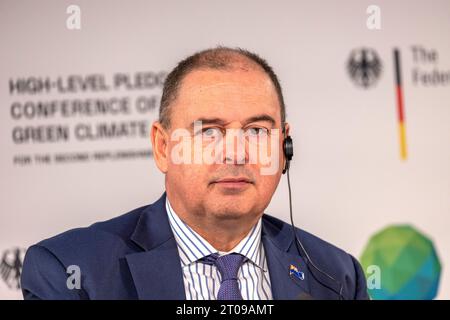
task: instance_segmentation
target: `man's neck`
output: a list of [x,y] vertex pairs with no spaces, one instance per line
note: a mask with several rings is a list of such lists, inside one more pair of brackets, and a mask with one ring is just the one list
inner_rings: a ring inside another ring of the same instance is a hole
[[207,223],[203,226],[197,228],[193,228],[188,222],[186,222],[191,228],[201,236],[209,243],[218,251],[223,252],[228,252],[234,249],[248,234],[251,230],[254,224],[244,229],[240,228],[237,231],[235,227],[231,228],[224,228],[214,224],[214,228],[208,228],[209,223]]
[[257,223],[261,216],[243,217],[239,219],[218,219],[210,215],[202,215],[186,214],[183,209],[173,207],[173,203],[169,201],[170,206],[176,215],[187,225],[209,243],[213,247],[218,251],[223,252],[228,252],[235,248],[249,233]]

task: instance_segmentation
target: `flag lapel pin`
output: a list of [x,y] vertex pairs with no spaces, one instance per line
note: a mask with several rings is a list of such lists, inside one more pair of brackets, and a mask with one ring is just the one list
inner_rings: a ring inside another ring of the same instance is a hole
[[299,271],[297,267],[291,264],[289,270],[289,272],[290,276],[294,276],[300,280],[304,280],[304,273],[300,271]]

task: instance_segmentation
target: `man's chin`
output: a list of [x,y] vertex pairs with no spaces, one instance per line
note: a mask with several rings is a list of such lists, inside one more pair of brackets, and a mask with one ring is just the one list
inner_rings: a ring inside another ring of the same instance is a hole
[[242,199],[235,199],[232,201],[222,202],[219,200],[211,204],[211,212],[216,218],[224,220],[241,220],[246,217],[252,216],[252,207],[250,204],[249,200],[243,197]]
[[241,219],[246,216],[251,215],[255,205],[255,196],[253,188],[250,188],[243,191],[241,190],[238,191],[230,189],[215,188],[208,196],[207,200],[209,207],[216,217],[232,220],[235,219]]
[[248,212],[244,212],[232,210],[223,209],[223,212],[222,210],[217,212],[217,211],[212,214],[217,218],[215,219],[219,219],[223,221],[232,221],[241,220],[249,215],[249,213]]

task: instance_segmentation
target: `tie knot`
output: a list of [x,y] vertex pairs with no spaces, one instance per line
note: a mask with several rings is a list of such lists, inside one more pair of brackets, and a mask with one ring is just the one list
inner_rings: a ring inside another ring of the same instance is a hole
[[216,266],[222,277],[222,281],[228,280],[237,279],[237,276],[239,269],[244,261],[244,256],[240,254],[236,253],[227,254],[227,255],[220,256],[216,253],[215,253],[208,256],[203,259],[206,263],[213,264]]
[[219,256],[219,254],[215,253],[210,255],[203,258],[202,261],[208,264],[215,265],[220,273],[222,278],[221,284],[217,296],[217,300],[242,300],[242,296],[240,290],[237,277],[238,271],[245,259],[243,255],[236,253],[228,254],[223,256]]

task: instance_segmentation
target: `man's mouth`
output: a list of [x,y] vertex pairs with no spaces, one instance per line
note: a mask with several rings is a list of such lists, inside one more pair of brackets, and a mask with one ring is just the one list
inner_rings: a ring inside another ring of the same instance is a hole
[[229,188],[242,188],[246,187],[251,184],[253,184],[253,182],[249,179],[245,177],[227,177],[216,180],[212,183],[214,184],[222,187]]

